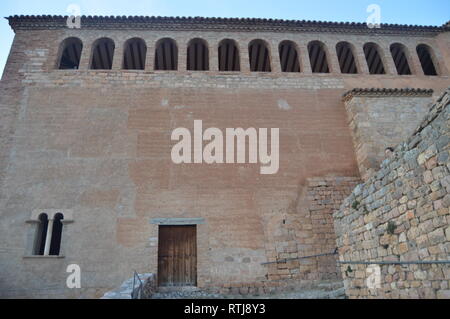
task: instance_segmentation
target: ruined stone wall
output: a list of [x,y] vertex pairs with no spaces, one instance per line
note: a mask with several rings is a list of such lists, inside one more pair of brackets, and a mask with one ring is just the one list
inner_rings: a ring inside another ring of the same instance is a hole
[[367,281],[370,274],[367,270],[368,265],[350,264],[344,262],[402,262],[450,260],[450,163],[449,159],[450,123],[450,88],[433,106],[414,134],[396,147],[394,157],[384,161],[379,171],[363,184],[357,186],[351,196],[347,198],[339,211],[334,214],[336,232],[342,271],[347,295],[351,298],[450,298],[450,264],[426,264],[380,265],[381,275],[379,288],[370,290]]
[[[268,273],[269,279],[294,279],[298,278],[318,280],[329,279],[337,279],[341,277],[336,270],[335,256],[332,255],[336,247],[332,216],[333,211],[338,209],[343,200],[351,191],[358,182],[359,178],[339,177],[308,178],[301,189],[294,207],[285,215],[275,215],[269,224],[273,231],[268,231],[267,235],[271,237],[266,246],[269,256]],[[323,254],[328,255],[323,257],[303,258]]]
[[341,281],[341,275],[337,263],[336,244],[332,213],[339,208],[342,202],[350,193],[360,180],[356,177],[345,177],[327,176],[329,177],[309,178],[299,187],[297,198],[285,212],[275,211],[264,217],[263,223],[265,227],[264,231],[267,260],[264,265],[268,274],[256,282],[249,282],[229,283],[220,288],[219,292],[226,294],[269,293],[303,287],[307,289],[324,281]]

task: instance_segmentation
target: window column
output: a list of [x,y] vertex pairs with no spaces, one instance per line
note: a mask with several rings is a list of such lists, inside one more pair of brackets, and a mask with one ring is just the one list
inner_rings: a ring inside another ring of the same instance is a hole
[[115,45],[114,56],[113,54],[112,70],[118,71],[116,70],[121,70],[123,65],[124,53],[125,47],[124,49],[125,41],[119,40],[114,39]]
[[356,62],[359,73],[366,75],[370,74],[368,66],[363,47],[365,45],[363,44],[360,45],[356,45],[355,48],[355,62]]
[[181,72],[186,72],[187,70],[187,58],[188,42],[183,43],[183,41],[176,41],[180,44],[178,48],[178,71]]
[[238,47],[240,54],[240,63],[241,73],[250,73],[250,61],[249,56],[248,43],[247,43],[243,41],[239,41],[238,43]]
[[339,62],[335,48],[336,48],[337,42],[328,42],[328,41],[324,43],[326,48],[329,60],[330,73],[333,74],[341,74],[341,71]]
[[144,70],[148,71],[152,71],[154,70],[155,50],[155,44],[153,41],[152,45],[147,41],[146,40],[147,50],[147,51],[145,63],[145,68]]
[[301,42],[297,42],[299,53],[298,51],[301,67],[300,65],[301,73],[308,74],[312,74],[311,64],[309,56],[308,48],[307,47],[307,43],[303,43],[303,41]]
[[422,68],[421,63],[419,59],[419,57],[416,51],[417,44],[412,44],[414,45],[409,45],[407,48],[410,53],[410,63],[411,71],[413,75],[422,76],[424,76],[424,72]]
[[48,219],[48,224],[46,238],[44,252],[44,256],[49,256],[50,254],[50,248],[52,236],[53,228],[54,216],[50,216],[52,217]]
[[391,53],[389,44],[385,45],[384,44],[379,46],[380,50],[379,54],[382,61],[384,65],[386,75],[398,75],[394,60]]
[[270,54],[269,53],[269,58],[271,66],[271,71],[275,73],[280,73],[282,72],[281,67],[281,60],[280,58],[278,46],[279,44],[278,42],[274,43],[275,42],[272,42],[268,43]]
[[208,41],[209,47],[209,71],[219,72],[218,50],[219,44],[218,42]]
[[83,70],[84,71],[89,69],[90,67],[90,61],[92,49],[92,46],[93,42],[89,42],[91,43],[85,43],[85,46],[81,54],[79,68],[79,70]]

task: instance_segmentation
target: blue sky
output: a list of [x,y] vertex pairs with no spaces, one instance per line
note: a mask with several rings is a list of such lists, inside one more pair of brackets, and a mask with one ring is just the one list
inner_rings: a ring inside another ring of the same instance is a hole
[[[67,9],[70,4],[80,5],[82,15],[128,15],[185,16],[225,17],[250,17],[288,19],[334,21],[365,22],[367,18],[366,8],[371,4],[378,4],[381,8],[382,23],[412,24],[425,25],[441,25],[450,20],[450,0],[292,0],[127,0],[0,0],[0,7],[1,16],[6,17],[10,15],[21,14],[35,15],[42,14],[56,14],[64,15],[68,14]],[[0,74],[2,73],[14,35],[5,19],[0,20]]]

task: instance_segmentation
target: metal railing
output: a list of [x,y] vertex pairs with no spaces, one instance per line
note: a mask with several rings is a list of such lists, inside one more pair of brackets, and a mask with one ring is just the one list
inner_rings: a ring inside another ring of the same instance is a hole
[[373,265],[371,264],[378,265],[422,265],[437,264],[441,264],[445,265],[450,264],[450,260],[438,260],[434,261],[339,261],[337,262],[341,264],[366,265]]
[[[418,261],[337,261],[338,264],[371,265],[371,264],[382,265],[395,265],[424,264],[426,265],[431,264],[441,264],[446,265],[450,264],[450,260],[433,260],[429,261],[422,260]],[[307,259],[325,256],[330,256],[338,254],[338,248],[336,248],[334,252],[320,254],[309,256],[298,257],[294,258],[280,259],[273,262],[269,262],[261,263],[261,265],[276,264],[281,263],[285,263],[289,261]]]
[[315,255],[298,257],[292,258],[279,259],[279,260],[273,262],[269,262],[261,263],[261,265],[276,264],[281,263],[285,263],[291,261],[304,259],[308,259],[317,257],[328,256],[337,255],[338,253],[337,247],[336,250],[334,252],[328,253],[324,253]]
[[[140,299],[142,298],[143,290],[143,283],[138,274],[135,270],[134,272],[133,279],[133,285],[131,295],[131,299]],[[136,288],[136,283],[138,283],[138,285]],[[137,281],[136,279],[137,277]]]

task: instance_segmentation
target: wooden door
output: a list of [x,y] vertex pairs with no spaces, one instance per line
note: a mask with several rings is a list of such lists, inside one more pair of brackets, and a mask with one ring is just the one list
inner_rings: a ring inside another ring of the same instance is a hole
[[197,256],[196,233],[196,226],[159,226],[159,233],[158,256],[158,285],[163,287],[178,286],[197,286]]

